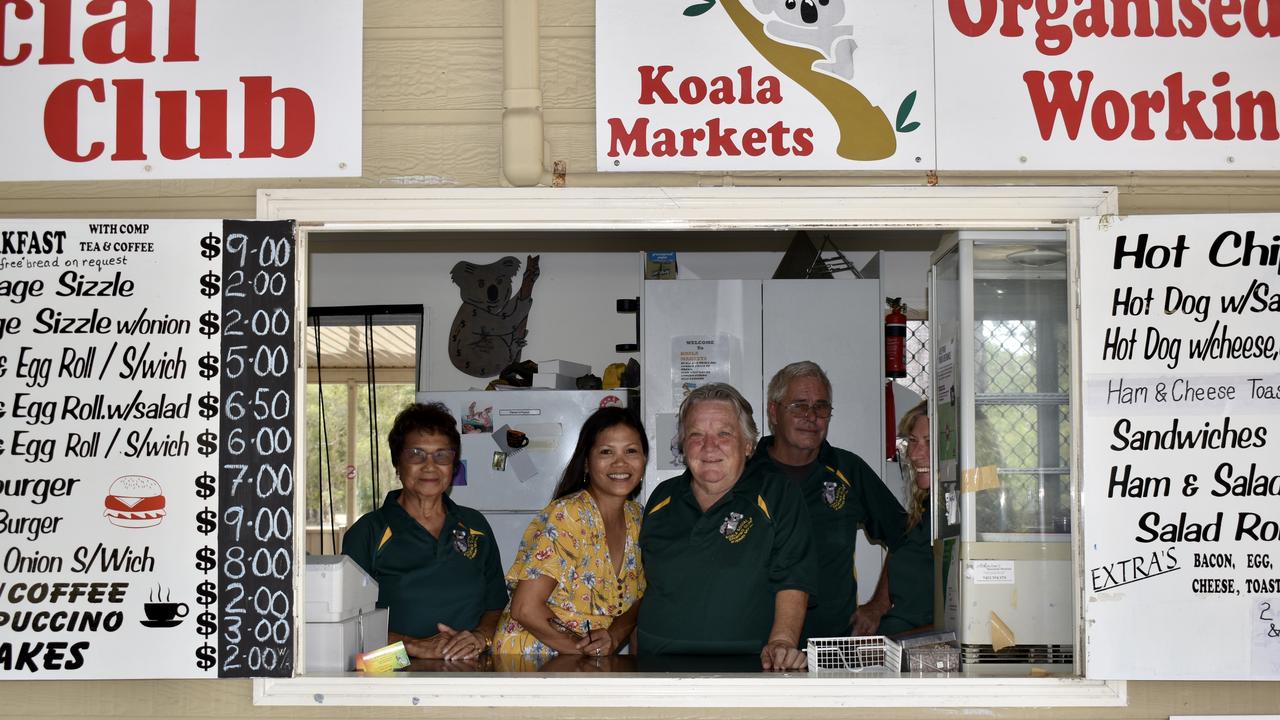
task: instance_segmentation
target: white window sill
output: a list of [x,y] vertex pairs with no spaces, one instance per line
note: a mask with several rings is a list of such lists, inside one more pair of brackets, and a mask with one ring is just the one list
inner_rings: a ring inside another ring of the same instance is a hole
[[352,673],[254,680],[254,705],[333,706],[538,707],[802,708],[964,707],[1121,707],[1127,704],[1126,682],[1071,678],[916,677],[906,678],[858,678],[793,674],[695,675],[633,673],[610,675],[578,674],[418,673],[379,678]]

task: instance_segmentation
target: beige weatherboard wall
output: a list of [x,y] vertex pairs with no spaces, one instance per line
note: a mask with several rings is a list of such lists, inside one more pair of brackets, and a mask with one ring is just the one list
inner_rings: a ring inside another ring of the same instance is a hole
[[[364,10],[364,172],[361,178],[318,180],[197,180],[9,183],[0,186],[0,214],[9,217],[255,217],[259,188],[323,188],[335,191],[332,207],[342,206],[343,187],[373,191],[401,188],[493,188],[493,206],[502,205],[501,187],[560,182],[571,188],[604,185],[634,187],[743,186],[909,186],[910,194],[929,195],[931,186],[1116,186],[1120,213],[1280,212],[1280,170],[1240,173],[1008,173],[929,176],[922,172],[815,174],[655,174],[601,175],[594,172],[594,0],[507,0],[503,2],[460,3],[437,0],[366,0]],[[605,700],[573,709],[504,707],[441,708],[429,698],[420,698],[417,708],[254,707],[252,681],[5,682],[0,687],[0,718],[427,717],[646,717],[651,716],[781,718],[833,717],[894,719],[936,715],[962,715],[973,711],[883,707],[806,710],[752,709],[619,709]],[[1055,708],[1049,695],[1038,708],[993,709],[982,714],[998,718],[1164,718],[1174,714],[1273,714],[1280,706],[1280,683],[1129,682],[1124,705],[1101,708]],[[1189,652],[1194,651],[1195,618],[1185,618]]]

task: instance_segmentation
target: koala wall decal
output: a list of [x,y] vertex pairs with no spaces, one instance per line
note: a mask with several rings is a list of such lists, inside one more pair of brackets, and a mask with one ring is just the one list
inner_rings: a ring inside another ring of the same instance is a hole
[[765,33],[776,40],[793,45],[811,48],[822,54],[827,60],[814,62],[812,69],[849,81],[854,77],[853,53],[856,48],[851,25],[842,24],[846,11],[844,0],[754,0],[755,8],[762,14],[776,16],[765,23]]
[[461,260],[452,268],[451,279],[459,287],[462,302],[450,330],[448,350],[451,362],[458,370],[474,377],[493,377],[508,365],[519,360],[527,339],[527,320],[532,304],[532,288],[540,273],[538,256],[528,256],[521,284],[513,297],[512,282],[521,265],[516,257],[509,256],[483,266]]

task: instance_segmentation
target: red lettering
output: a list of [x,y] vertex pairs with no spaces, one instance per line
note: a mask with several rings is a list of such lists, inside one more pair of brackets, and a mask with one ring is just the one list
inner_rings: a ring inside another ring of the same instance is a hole
[[752,67],[748,65],[740,67],[737,71],[739,82],[739,93],[738,102],[745,104],[752,104],[754,100],[751,90],[752,80]]
[[687,104],[695,104],[700,102],[706,97],[707,91],[707,87],[700,77],[694,76],[690,76],[681,81],[679,90],[680,94],[680,99]]
[[14,18],[18,20],[26,20],[31,18],[33,14],[33,7],[25,0],[0,0],[0,66],[13,66],[25,61],[30,54],[31,48],[30,43],[20,43],[17,50],[17,54],[11,57],[6,54],[4,43],[7,25],[6,10],[11,5],[14,9]]
[[1003,4],[1003,14],[1004,18],[1000,30],[1001,35],[1007,37],[1020,37],[1023,33],[1018,17],[1018,9],[1021,8],[1031,9],[1033,0],[1002,0]]
[[[1251,34],[1257,37],[1275,37],[1280,36],[1280,4],[1272,0],[1265,2],[1256,2],[1246,5],[1244,10],[1245,24]],[[1265,5],[1267,17],[1265,21],[1261,18]]]
[[1091,71],[1080,71],[1081,89],[1079,95],[1074,94],[1071,87],[1073,74],[1068,71],[1053,71],[1047,74],[1053,93],[1046,93],[1044,72],[1032,70],[1023,74],[1042,139],[1051,140],[1057,116],[1061,116],[1067,135],[1072,140],[1077,138],[1089,91],[1094,75]]
[[176,160],[186,159],[198,154],[203,159],[233,157],[227,148],[227,137],[228,93],[224,90],[196,90],[195,95],[199,102],[199,142],[196,148],[189,147],[187,143],[188,120],[187,93],[183,91],[161,91],[156,93],[160,106],[159,112],[161,120],[159,139],[160,152],[164,157]]
[[1183,19],[1178,23],[1180,32],[1184,37],[1200,37],[1207,27],[1206,18],[1198,4],[1203,0],[1180,0],[1179,9]]
[[714,118],[707,122],[708,138],[708,145],[706,154],[711,157],[717,157],[724,155],[735,157],[740,156],[741,152],[732,137],[738,132],[735,128],[721,128],[720,118]]
[[[1212,102],[1216,111],[1216,128],[1213,137],[1219,140],[1229,140],[1234,139],[1235,135],[1232,123],[1232,111],[1231,96],[1228,90],[1214,95]],[[1213,75],[1211,81],[1215,87],[1224,87],[1230,82],[1230,75],[1226,72],[1218,72]]]
[[674,131],[668,128],[659,128],[653,132],[653,143],[651,149],[654,156],[659,157],[673,157],[679,154],[679,148]]
[[697,143],[706,139],[706,130],[703,128],[688,128],[681,131],[682,146],[680,151],[680,155],[686,157],[696,157],[698,153],[697,148]]
[[[656,68],[652,66],[642,66],[637,69],[640,74],[640,96],[638,100],[640,104],[653,104],[660,100],[663,104],[676,104],[677,100],[665,83],[664,77],[673,70],[673,66],[664,65]],[[658,100],[654,100],[656,95]]]
[[1113,29],[1112,34],[1116,37],[1127,37],[1131,34],[1130,19],[1130,9],[1134,14],[1132,34],[1139,37],[1150,37],[1153,33],[1151,22],[1151,9],[1149,0],[1116,0],[1114,7]]
[[782,121],[777,121],[768,128],[771,144],[771,149],[774,155],[781,157],[785,156],[789,153],[789,149],[785,141],[789,131]]
[[1166,77],[1164,83],[1167,90],[1169,109],[1169,125],[1165,138],[1172,140],[1182,140],[1187,138],[1187,128],[1189,127],[1193,138],[1204,140],[1210,139],[1212,134],[1200,113],[1199,104],[1206,99],[1207,95],[1204,91],[1192,91],[1183,95],[1182,73],[1178,72]]
[[812,154],[814,147],[812,140],[813,132],[812,128],[798,128],[793,132],[794,147],[793,151],[796,156],[806,157]]
[[1215,33],[1223,37],[1231,37],[1237,34],[1241,27],[1239,22],[1229,22],[1230,17],[1241,15],[1241,9],[1239,0],[1209,0],[1210,23]]
[[970,17],[968,10],[968,5],[965,0],[948,0],[948,10],[953,25],[959,32],[968,37],[978,37],[986,33],[991,27],[994,22],[996,14],[996,0],[981,0],[980,16],[976,20]]
[[[1236,102],[1239,111],[1240,125],[1237,137],[1242,140],[1252,140],[1256,138],[1266,141],[1274,141],[1280,139],[1280,130],[1277,126],[1276,97],[1269,92],[1263,91],[1258,93],[1246,92],[1237,97]],[[1255,123],[1256,112],[1261,112],[1261,131],[1259,132]]]
[[[289,158],[299,157],[310,149],[314,140],[315,128],[315,116],[314,105],[309,95],[300,89],[288,87],[272,91],[272,77],[260,76],[241,76],[245,89],[244,108],[245,146],[240,158],[266,158],[272,155]],[[273,107],[276,99],[283,103],[284,128],[282,145],[278,148],[272,145],[272,123]]]
[[112,84],[116,91],[116,148],[110,159],[119,161],[147,159],[143,146],[144,132],[144,114],[143,110],[144,84],[143,79],[129,79],[125,80],[113,80]]
[[628,131],[620,118],[611,118],[607,121],[610,128],[610,149],[608,153],[608,157],[617,157],[621,154],[636,157],[648,157],[648,127],[650,119],[645,117],[641,117],[636,119],[630,131]]
[[1062,2],[1051,8],[1047,0],[1036,0],[1036,7],[1039,18],[1036,24],[1036,47],[1038,51],[1047,56],[1059,55],[1066,52],[1072,43],[1073,37],[1069,24],[1052,24],[1050,23],[1063,17],[1068,9],[1068,3]]
[[1163,94],[1143,91],[1135,94],[1131,97],[1134,112],[1133,117],[1134,126],[1131,136],[1136,140],[1155,140],[1155,134],[1151,124],[1151,118],[1152,114],[1163,110],[1165,106],[1165,100]]
[[39,64],[73,64],[70,48],[70,35],[71,15],[70,0],[42,0],[44,11],[43,50]]
[[758,157],[764,154],[767,148],[768,142],[768,137],[765,131],[759,128],[752,128],[747,130],[743,133],[742,148],[747,155],[753,157]]
[[1107,90],[1098,94],[1092,108],[1091,118],[1095,134],[1102,140],[1113,141],[1123,136],[1128,126],[1129,117],[1128,106],[1125,97],[1115,90]]
[[168,49],[162,60],[166,62],[194,62],[200,59],[195,50],[196,24],[196,0],[169,0]]
[[[133,63],[149,63],[155,60],[151,50],[152,10],[150,0],[90,0],[86,9],[89,15],[103,16],[109,14],[117,3],[125,3],[124,15],[100,21],[86,29],[83,40],[84,55],[88,61],[98,64],[110,64],[123,59]],[[124,29],[124,50],[119,52],[114,49],[113,36],[122,25]]]
[[44,114],[44,129],[47,142],[51,150],[62,159],[72,162],[87,162],[95,159],[101,155],[105,148],[102,142],[93,141],[87,154],[81,155],[78,151],[78,91],[83,88],[89,89],[94,100],[100,103],[105,101],[103,81],[99,79],[91,81],[79,79],[64,81],[54,89],[46,102]]

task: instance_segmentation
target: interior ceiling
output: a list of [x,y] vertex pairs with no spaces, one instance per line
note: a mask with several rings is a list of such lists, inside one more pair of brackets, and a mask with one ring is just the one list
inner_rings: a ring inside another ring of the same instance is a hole
[[[506,231],[500,232],[406,231],[368,233],[346,232],[314,232],[309,235],[309,248],[312,253],[429,252],[456,253],[599,252],[636,252],[650,250],[671,250],[679,252],[784,252],[798,231],[637,231],[601,232],[595,231],[531,232]],[[826,234],[842,252],[901,251],[934,251],[940,242],[943,230],[893,229],[825,232],[808,228],[810,238],[819,245]]]
[[[320,330],[321,368],[336,369],[362,369],[366,367],[365,327],[361,326],[322,326]],[[373,346],[376,368],[416,368],[417,335],[416,327],[412,325],[375,325],[373,336]],[[307,355],[307,367],[316,367],[315,326],[310,324],[306,329],[305,343]]]

